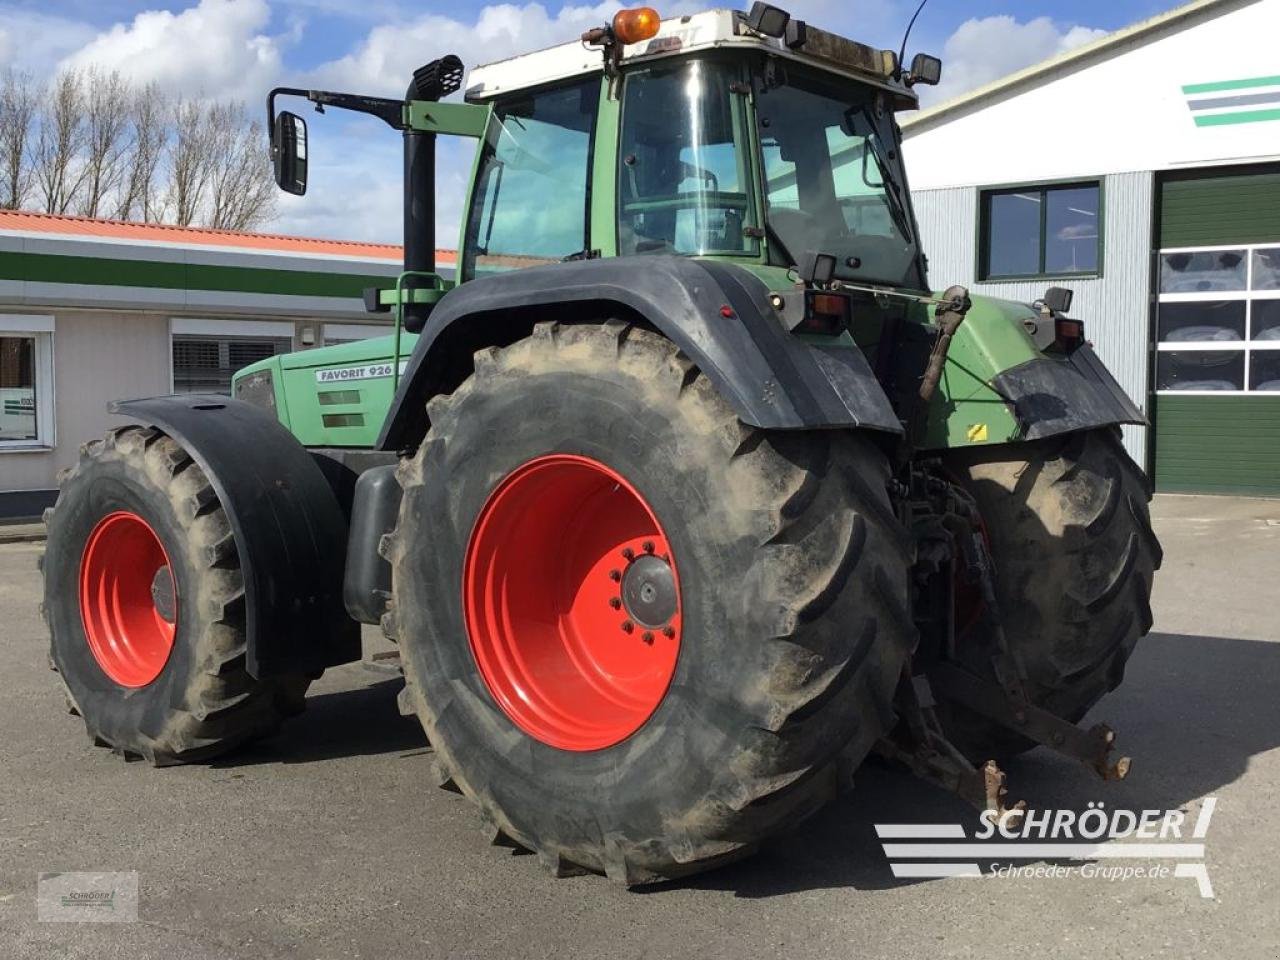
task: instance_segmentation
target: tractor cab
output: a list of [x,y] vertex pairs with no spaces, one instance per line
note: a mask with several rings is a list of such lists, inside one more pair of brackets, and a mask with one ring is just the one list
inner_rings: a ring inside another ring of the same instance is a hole
[[826,257],[836,279],[923,289],[924,271],[901,160],[894,110],[915,108],[914,82],[937,80],[937,60],[921,58],[918,73],[903,71],[893,51],[878,51],[791,20],[782,12],[758,3],[750,15],[718,10],[659,23],[655,14],[638,30],[625,10],[607,31],[591,31],[583,38],[594,57],[577,42],[472,70],[467,100],[492,106],[462,239],[462,280],[516,267],[565,259],[662,254],[731,259],[749,267],[791,268],[814,254]]

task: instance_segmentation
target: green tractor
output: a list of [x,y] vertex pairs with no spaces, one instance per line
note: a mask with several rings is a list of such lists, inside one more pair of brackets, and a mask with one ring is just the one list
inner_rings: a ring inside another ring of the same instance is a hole
[[[275,730],[325,668],[361,658],[360,624],[381,624],[403,663],[402,711],[418,716],[434,749],[435,780],[472,800],[497,841],[529,848],[555,873],[597,872],[628,885],[681,876],[742,856],[821,807],[873,751],[1010,818],[999,761],[1040,743],[1114,778],[1127,772],[1108,728],[1075,724],[1120,679],[1136,641],[1151,628],[1149,597],[1161,554],[1148,517],[1148,483],[1120,445],[1120,425],[1144,419],[1091,350],[1061,288],[1029,306],[930,288],[894,114],[917,107],[916,85],[938,81],[941,63],[849,42],[759,2],[747,13],[719,10],[662,22],[652,9],[628,10],[574,42],[472,70],[463,102],[440,102],[462,85],[462,63],[448,56],[417,70],[404,100],[282,88],[268,98],[277,183],[296,195],[306,191],[306,123],[274,105],[286,95],[373,115],[404,138],[404,270],[392,287],[365,291],[368,309],[390,313],[392,336],[271,358],[238,373],[232,396],[178,396],[119,402],[112,409],[133,421],[85,447],[49,516],[44,595],[54,665],[95,743],[160,765],[203,760]],[[443,134],[478,141],[453,280],[434,266],[435,144]]]

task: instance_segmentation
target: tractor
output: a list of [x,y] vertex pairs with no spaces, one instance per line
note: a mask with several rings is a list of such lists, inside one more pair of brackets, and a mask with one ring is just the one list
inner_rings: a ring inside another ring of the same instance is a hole
[[[652,8],[632,8],[569,43],[472,69],[462,99],[463,64],[449,55],[416,70],[403,99],[279,87],[267,97],[276,183],[297,195],[307,186],[307,123],[275,104],[287,97],[371,115],[404,137],[404,264],[394,284],[364,291],[366,309],[387,315],[389,336],[264,359],[236,374],[231,396],[181,395],[113,403],[127,423],[84,447],[47,518],[43,608],[52,636],[52,663],[95,744],[160,765],[202,761],[277,730],[326,668],[361,660],[361,624],[380,624],[402,666],[401,712],[418,717],[433,749],[434,781],[473,802],[494,842],[527,848],[556,876],[592,872],[628,886],[676,878],[739,858],[824,806],[874,752],[1005,818],[1017,818],[1000,763],[1039,744],[1076,759],[1108,779],[1128,772],[1109,727],[1076,725],[1122,679],[1128,657],[1152,623],[1149,598],[1162,553],[1149,521],[1149,483],[1122,447],[1120,426],[1145,420],[1093,351],[1062,287],[1026,305],[930,286],[895,120],[942,71],[938,58],[870,48],[762,4],[663,20]],[[435,157],[439,136],[476,141],[453,278],[435,269]]]

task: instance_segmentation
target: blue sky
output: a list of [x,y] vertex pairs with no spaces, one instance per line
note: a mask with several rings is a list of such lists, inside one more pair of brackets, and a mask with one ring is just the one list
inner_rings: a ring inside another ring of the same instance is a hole
[[[45,77],[64,65],[113,68],[140,82],[154,81],[193,96],[234,97],[256,105],[272,85],[295,84],[383,94],[401,94],[413,67],[446,52],[457,52],[466,63],[491,60],[571,39],[587,26],[603,21],[622,4],[557,3],[408,0],[0,0],[0,71],[13,66]],[[924,49],[944,56],[944,83],[931,97],[949,97],[1176,5],[1170,0],[930,0],[917,24],[907,54]],[[374,121],[332,113],[312,123],[312,187],[305,199],[284,198],[276,229],[302,234],[399,242],[399,163],[397,138]],[[812,23],[876,45],[896,47],[917,0],[794,0],[779,4]],[[438,218],[442,245],[455,236],[470,152],[456,143],[441,150]],[[715,0],[658,2],[659,13],[687,12],[716,5]]]

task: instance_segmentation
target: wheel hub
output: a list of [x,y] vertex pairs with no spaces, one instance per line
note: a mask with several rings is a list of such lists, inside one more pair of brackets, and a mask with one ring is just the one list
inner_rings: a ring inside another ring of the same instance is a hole
[[650,553],[642,555],[631,561],[623,575],[621,598],[625,610],[630,619],[645,627],[660,628],[668,624],[676,612],[678,603],[674,572],[667,561]]

